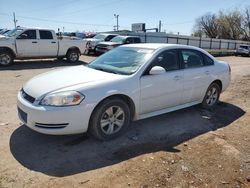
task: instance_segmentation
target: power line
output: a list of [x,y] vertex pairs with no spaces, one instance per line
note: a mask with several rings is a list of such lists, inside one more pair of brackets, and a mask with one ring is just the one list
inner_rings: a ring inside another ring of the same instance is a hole
[[71,12],[67,12],[63,14],[65,15],[70,15],[75,14],[81,12],[87,11],[93,9],[94,9],[105,6],[119,2],[123,1],[125,0],[115,0],[108,2],[104,3],[94,6],[87,8],[78,9],[78,10]]
[[[18,18],[33,20],[43,21],[44,22],[59,23],[67,24],[76,25],[83,25],[92,26],[107,27],[113,27],[113,25],[103,24],[94,24],[79,22],[62,21],[58,20],[44,19],[42,18],[30,17],[19,15],[18,14]],[[11,15],[6,13],[1,13],[0,11],[0,15],[9,16],[13,17]],[[122,26],[120,27],[129,28],[126,26]]]

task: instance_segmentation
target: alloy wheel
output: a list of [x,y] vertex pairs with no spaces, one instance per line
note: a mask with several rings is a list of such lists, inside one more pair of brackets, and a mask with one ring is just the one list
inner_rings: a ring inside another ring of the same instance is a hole
[[117,132],[123,127],[125,120],[125,113],[123,109],[121,107],[117,106],[110,106],[102,115],[100,123],[102,132],[108,135],[111,135]]

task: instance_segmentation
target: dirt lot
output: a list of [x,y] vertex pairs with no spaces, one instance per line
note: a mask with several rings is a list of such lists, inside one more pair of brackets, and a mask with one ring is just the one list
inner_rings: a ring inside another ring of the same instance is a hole
[[[230,63],[232,70],[232,83],[229,89],[221,95],[221,101],[213,111],[206,111],[197,106],[133,123],[129,131],[123,137],[107,142],[100,142],[86,135],[60,136],[53,136],[43,135],[32,131],[19,123],[16,110],[16,93],[27,80],[38,74],[56,68],[70,66],[66,62],[50,61],[33,61],[19,62],[8,68],[0,68],[0,150],[0,187],[33,187],[37,188],[52,187],[73,187],[139,187],[144,188],[153,187],[250,187],[250,62],[250,58],[236,57],[221,57],[220,59]],[[82,63],[90,61],[94,57],[82,57]]]

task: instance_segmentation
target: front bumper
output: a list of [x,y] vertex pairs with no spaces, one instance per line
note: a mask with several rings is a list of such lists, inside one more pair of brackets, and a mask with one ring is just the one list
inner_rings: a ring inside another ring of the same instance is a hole
[[18,115],[20,120],[26,125],[30,128],[38,132],[46,134],[57,135],[76,134],[86,132],[88,129],[89,119],[94,108],[94,105],[88,104],[81,104],[85,102],[84,100],[80,105],[65,107],[56,107],[40,106],[36,106],[26,100],[22,96],[20,91],[17,97],[17,101]]
[[100,53],[105,53],[110,50],[106,48],[99,48],[97,45],[96,50],[96,52],[102,54]]

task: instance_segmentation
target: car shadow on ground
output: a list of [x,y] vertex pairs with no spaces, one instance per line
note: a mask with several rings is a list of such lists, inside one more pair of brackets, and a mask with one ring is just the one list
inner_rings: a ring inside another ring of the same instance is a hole
[[202,109],[198,106],[196,106],[170,113],[142,120],[132,123],[129,130],[122,136],[114,140],[103,142],[91,138],[88,134],[68,136],[52,136],[40,134],[33,131],[23,125],[16,129],[11,136],[9,145],[12,155],[25,167],[31,170],[44,173],[51,176],[62,177],[97,169],[119,163],[126,160],[140,155],[159,151],[172,152],[182,152],[174,147],[188,140],[211,131],[227,126],[245,114],[241,108],[231,104],[221,102],[215,109],[210,111]]
[[87,64],[88,63],[79,60],[78,62],[74,63],[70,63],[65,60],[60,60],[50,59],[42,60],[38,59],[40,60],[36,60],[20,61],[16,61],[13,65],[5,67],[1,66],[0,67],[0,71],[9,70],[21,70],[38,69],[43,69],[56,67],[71,66]]

